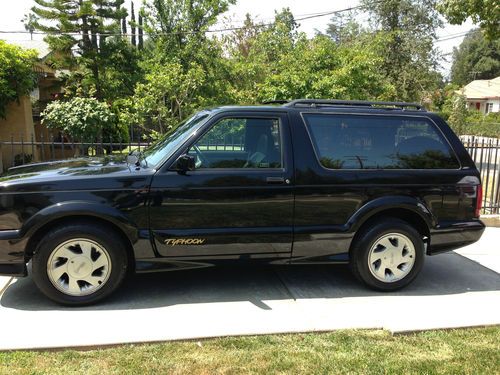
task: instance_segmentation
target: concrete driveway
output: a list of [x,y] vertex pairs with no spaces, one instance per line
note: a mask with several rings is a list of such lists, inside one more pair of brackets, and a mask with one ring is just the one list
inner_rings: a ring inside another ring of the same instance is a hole
[[30,278],[14,280],[0,278],[0,350],[11,349],[77,347],[219,336],[331,330],[347,328],[383,328],[395,332],[440,328],[464,327],[500,324],[500,228],[488,228],[480,242],[459,251],[426,258],[423,272],[411,286],[400,292],[387,294],[367,290],[352,277],[347,266],[301,266],[274,268],[209,269],[136,276],[131,279],[110,299],[96,306],[81,308],[64,308],[49,301],[38,291]]

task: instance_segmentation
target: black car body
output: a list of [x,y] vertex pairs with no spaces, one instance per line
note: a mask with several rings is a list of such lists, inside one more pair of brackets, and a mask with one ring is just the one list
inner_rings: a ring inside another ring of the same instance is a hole
[[[139,272],[205,267],[222,262],[252,262],[278,264],[345,263],[352,261],[354,242],[361,243],[369,228],[389,218],[412,228],[419,234],[425,254],[431,255],[473,243],[479,239],[485,227],[479,219],[481,189],[479,172],[458,138],[440,117],[411,104],[301,100],[278,106],[222,107],[200,112],[175,132],[132,163],[118,157],[79,159],[31,164],[13,168],[0,178],[0,275],[27,276],[27,262],[35,255],[50,233],[73,222],[106,229],[120,240],[124,267]],[[57,302],[77,304],[95,302],[90,296],[65,300],[62,286],[59,299],[42,289]],[[225,137],[224,149],[210,142],[218,137]],[[78,282],[78,289],[84,289],[84,282]]]

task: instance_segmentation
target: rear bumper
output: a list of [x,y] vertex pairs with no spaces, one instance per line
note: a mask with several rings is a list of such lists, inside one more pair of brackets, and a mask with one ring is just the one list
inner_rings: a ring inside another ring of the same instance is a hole
[[15,276],[26,276],[27,272],[25,254],[25,247],[27,241],[20,236],[20,230],[4,230],[0,232],[0,275]]
[[484,232],[485,226],[480,220],[473,220],[475,221],[464,222],[448,223],[440,225],[437,229],[431,230],[430,237],[430,246],[428,247],[427,254],[432,255],[439,253],[453,250],[465,246],[469,245],[479,240]]

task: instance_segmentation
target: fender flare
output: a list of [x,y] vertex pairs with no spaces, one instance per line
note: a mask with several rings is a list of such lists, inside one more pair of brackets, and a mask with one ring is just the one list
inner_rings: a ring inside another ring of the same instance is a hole
[[30,237],[43,226],[58,219],[74,216],[85,217],[95,217],[109,222],[120,228],[132,243],[136,242],[138,238],[138,229],[136,225],[119,210],[108,205],[85,201],[65,201],[44,208],[36,213],[27,220],[22,227],[20,233],[21,237]]
[[407,196],[385,196],[369,201],[356,211],[349,219],[347,223],[348,231],[351,232],[357,232],[360,227],[368,220],[372,217],[384,211],[392,210],[394,209],[405,210],[417,215],[419,217],[425,222],[430,231],[436,224],[436,220],[435,218],[425,204],[419,199]]

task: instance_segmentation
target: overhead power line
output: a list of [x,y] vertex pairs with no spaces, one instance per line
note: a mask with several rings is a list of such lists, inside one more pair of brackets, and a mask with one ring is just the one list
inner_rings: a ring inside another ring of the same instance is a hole
[[[248,26],[239,26],[237,27],[229,27],[207,30],[189,30],[174,32],[162,32],[144,33],[143,36],[158,36],[181,35],[186,35],[202,33],[221,33],[248,29]],[[322,12],[306,14],[300,17],[294,18],[294,21],[302,21],[322,17],[348,12],[365,8],[364,6],[360,5],[338,10],[334,10]],[[0,30],[0,34],[22,34],[45,35],[66,35],[77,36],[82,35],[81,32],[69,32],[53,31],[49,32],[35,31],[32,32],[24,30]],[[442,42],[462,37],[468,34],[470,31],[451,34],[436,38],[435,42]],[[128,33],[118,33],[106,32],[97,34],[89,33],[86,35],[93,36],[97,36],[101,35],[108,36],[122,36],[129,37],[136,36],[136,34]],[[258,29],[272,26],[276,23],[274,22],[251,25],[250,28]],[[372,2],[375,3],[379,3],[383,0]],[[476,30],[472,32],[480,32],[480,30]]]
[[469,33],[471,32],[475,33],[477,32],[481,32],[480,30],[476,30],[470,31],[471,30],[463,32],[447,35],[446,36],[438,37],[436,40],[436,42],[438,42],[450,40],[458,38],[465,36]]
[[[240,26],[238,27],[231,27],[208,30],[189,30],[174,32],[164,32],[144,33],[144,35],[155,36],[182,35],[196,34],[199,33],[220,33],[247,29],[247,26]],[[294,21],[302,21],[347,12],[363,8],[365,7],[361,5],[351,7],[337,10],[328,11],[306,15],[294,19]],[[24,30],[0,30],[0,34],[22,34],[45,35],[68,35],[77,36],[82,34],[79,32],[70,32],[52,31],[48,32],[36,31],[31,32]],[[98,35],[115,36],[132,36],[135,34],[129,33],[103,33],[95,34],[89,33],[90,36]],[[264,23],[253,25],[252,28],[263,28],[273,26],[275,22]]]

